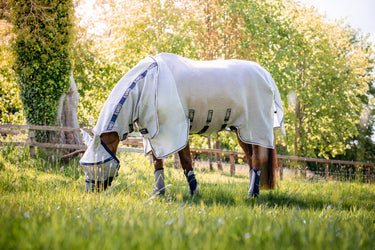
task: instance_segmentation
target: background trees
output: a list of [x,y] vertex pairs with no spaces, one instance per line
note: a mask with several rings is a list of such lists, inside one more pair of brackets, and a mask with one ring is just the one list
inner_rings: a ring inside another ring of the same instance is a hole
[[[285,153],[304,156],[334,157],[345,153],[366,156],[357,149],[366,144],[366,152],[372,148],[373,96],[372,86],[374,79],[374,48],[366,37],[342,23],[330,22],[318,14],[314,8],[299,5],[291,1],[277,0],[263,1],[221,0],[197,1],[186,0],[176,1],[166,0],[130,1],[98,0],[96,6],[109,6],[104,19],[109,28],[107,36],[103,37],[88,36],[84,30],[77,31],[73,48],[74,73],[80,95],[79,119],[82,124],[94,125],[103,103],[116,82],[126,71],[147,55],[154,55],[161,52],[171,52],[194,59],[225,59],[236,58],[256,61],[270,71],[279,87],[284,105],[287,136],[278,138],[279,149]],[[223,146],[234,150],[236,146],[231,134],[223,133],[220,137]],[[360,125],[361,115],[366,118],[363,114],[368,114],[365,131]],[[20,74],[29,73],[29,67],[18,67]],[[196,136],[192,143],[200,144],[206,143]],[[36,60],[43,61],[41,57]]]

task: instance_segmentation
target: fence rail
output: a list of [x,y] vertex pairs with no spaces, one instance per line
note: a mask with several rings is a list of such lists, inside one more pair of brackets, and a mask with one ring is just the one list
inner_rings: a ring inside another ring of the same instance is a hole
[[[80,128],[76,128],[52,126],[22,125],[14,124],[0,124],[0,134],[4,136],[8,135],[29,134],[27,141],[14,141],[8,142],[0,141],[0,145],[9,144],[16,146],[24,146],[48,148],[61,149],[67,149],[76,150],[76,151],[63,157],[68,158],[74,156],[85,151],[86,147],[85,145],[64,144],[52,143],[43,143],[35,141],[35,130],[53,131],[76,132],[81,130]],[[366,180],[370,183],[373,176],[371,173],[373,168],[375,170],[375,163],[349,161],[304,157],[280,155],[277,155],[278,161],[278,168],[281,179],[283,176],[283,169],[284,165],[289,165],[293,162],[300,162],[305,163],[307,162],[324,163],[324,174],[326,177],[330,176],[329,167],[330,164],[359,166],[366,167]],[[229,157],[230,167],[230,171],[233,176],[235,173],[235,160],[239,158],[244,159],[244,153],[242,152],[218,149],[191,148],[192,157],[194,159],[196,155],[207,154],[215,154],[218,166],[221,166],[222,156],[226,156]],[[133,147],[119,147],[118,152],[130,152],[143,153],[143,143],[142,138],[136,137],[130,137],[121,143],[124,145]],[[82,128],[87,132],[91,132],[91,128]]]

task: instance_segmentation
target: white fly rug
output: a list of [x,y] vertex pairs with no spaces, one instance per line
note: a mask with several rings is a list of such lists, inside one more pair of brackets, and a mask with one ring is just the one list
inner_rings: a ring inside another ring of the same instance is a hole
[[[117,131],[121,139],[125,139],[135,123],[144,137],[144,145],[145,153],[153,152],[157,158],[162,158],[172,154],[185,147],[188,141],[188,135],[195,133],[206,135],[231,127],[237,128],[240,137],[243,142],[273,148],[274,144],[273,127],[280,127],[285,135],[283,120],[284,116],[280,95],[276,85],[270,74],[257,63],[240,60],[195,61],[172,54],[163,53],[153,57],[148,57],[141,61],[122,78],[115,87],[106,102],[102,110],[96,126],[93,131],[96,137],[105,132]],[[80,162],[91,161],[88,157],[84,156]]]

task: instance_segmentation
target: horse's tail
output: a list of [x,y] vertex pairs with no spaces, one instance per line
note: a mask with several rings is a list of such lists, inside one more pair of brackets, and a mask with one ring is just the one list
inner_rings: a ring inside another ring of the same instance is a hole
[[260,186],[267,189],[274,189],[274,188],[276,184],[276,178],[277,158],[276,147],[275,145],[274,149],[270,148],[267,148],[267,163],[263,165],[262,173],[261,175]]

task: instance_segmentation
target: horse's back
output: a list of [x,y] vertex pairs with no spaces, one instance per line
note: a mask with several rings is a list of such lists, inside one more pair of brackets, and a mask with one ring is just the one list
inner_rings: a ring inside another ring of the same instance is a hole
[[[199,61],[188,59],[174,54],[162,53],[155,57],[157,58],[161,58],[168,66],[174,76],[177,84],[189,80],[189,81],[201,79],[209,79],[213,76],[220,78],[220,82],[225,82],[228,84],[232,84],[239,80],[243,80],[245,75],[249,80],[255,76],[265,76],[269,73],[263,69],[259,64],[255,62],[235,59],[227,60],[219,60]],[[209,84],[209,80],[204,83]]]
[[259,124],[260,130],[269,129],[264,125],[273,126],[267,121],[262,121],[260,114],[265,109],[272,113],[273,96],[272,92],[274,87],[270,81],[269,73],[256,63],[242,60],[195,61],[172,54],[163,53],[156,56],[156,60],[162,60],[168,67],[175,80],[178,93],[186,115],[191,121],[191,126],[190,133],[196,133],[209,134],[223,129],[228,126],[233,126],[239,128],[241,134],[244,135],[244,141],[252,141],[249,132],[241,133],[243,129],[249,131],[247,124],[249,120],[254,120],[252,124]]

